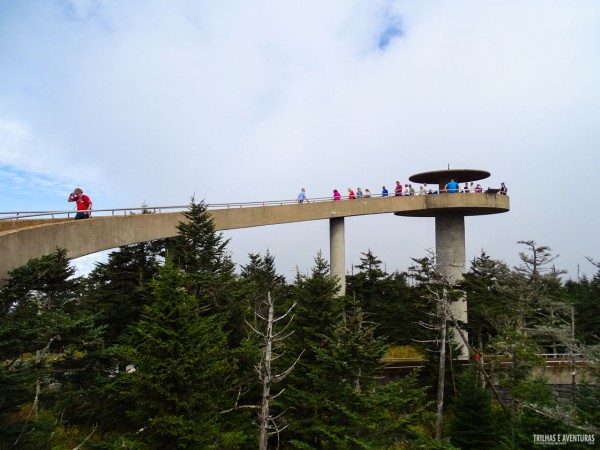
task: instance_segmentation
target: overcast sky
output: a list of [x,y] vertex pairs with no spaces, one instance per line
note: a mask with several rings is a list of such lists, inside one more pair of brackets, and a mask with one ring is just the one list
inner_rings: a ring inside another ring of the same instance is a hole
[[[209,203],[293,199],[304,186],[310,199],[360,186],[376,192],[416,173],[447,168],[485,169],[493,174],[481,184],[494,187],[506,181],[511,199],[510,213],[466,219],[467,260],[485,250],[491,257],[518,265],[519,240],[531,239],[561,255],[554,263],[572,278],[596,272],[586,257],[600,260],[598,181],[600,165],[600,8],[599,0],[407,1],[381,0],[261,1],[4,0],[0,2],[0,212],[71,209],[65,200],[75,186],[81,186],[98,209],[187,204],[192,195]],[[388,271],[407,269],[413,257],[422,257],[435,246],[434,220],[386,215],[346,219],[346,254],[348,271],[369,248],[384,262]],[[248,253],[274,253],[280,273],[290,277],[297,268],[306,273],[319,249],[329,258],[328,221],[322,221],[227,232],[234,261],[245,265]]]

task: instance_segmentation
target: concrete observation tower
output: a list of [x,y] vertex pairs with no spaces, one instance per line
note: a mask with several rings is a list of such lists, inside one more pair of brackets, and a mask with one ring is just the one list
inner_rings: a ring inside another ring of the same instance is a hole
[[[498,189],[486,190],[480,193],[444,193],[445,185],[452,180],[459,183],[475,182],[489,177],[490,173],[482,170],[466,169],[448,169],[415,174],[409,177],[410,182],[427,184],[429,190],[440,193],[425,196],[427,205],[424,209],[394,212],[399,216],[422,217],[435,217],[436,265],[440,274],[448,278],[452,284],[461,280],[465,271],[465,227],[464,216],[471,216],[501,213],[509,210],[507,196],[498,194]],[[451,311],[455,318],[467,324],[467,299],[462,299],[452,304]],[[454,340],[461,348],[462,357],[468,357],[468,350],[459,337],[455,335]],[[480,201],[482,196],[486,197],[485,202]]]

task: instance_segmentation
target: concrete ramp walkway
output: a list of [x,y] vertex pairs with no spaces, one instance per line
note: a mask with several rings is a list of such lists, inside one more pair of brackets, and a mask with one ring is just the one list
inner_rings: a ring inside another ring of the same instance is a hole
[[[75,258],[124,245],[176,236],[177,224],[185,219],[181,212],[166,213],[134,214],[122,216],[94,217],[88,220],[52,219],[18,220],[18,227],[4,221],[0,230],[0,284],[11,269],[22,265],[31,259],[52,253],[57,248],[65,248],[69,258]],[[464,215],[474,215],[500,213],[509,211],[509,197],[504,195],[463,193],[465,194],[442,194],[434,195],[375,198],[295,204],[243,207],[227,207],[207,210],[213,218],[217,231],[316,220],[331,219],[374,214],[394,213],[407,216],[435,216],[442,211],[457,211]]]

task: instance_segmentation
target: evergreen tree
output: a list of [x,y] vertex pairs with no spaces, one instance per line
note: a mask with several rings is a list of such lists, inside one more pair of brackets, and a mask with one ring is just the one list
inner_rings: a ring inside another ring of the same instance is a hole
[[93,317],[80,308],[80,278],[74,277],[75,271],[69,264],[65,250],[57,249],[53,254],[31,260],[26,264],[10,272],[8,282],[0,292],[0,378],[3,384],[0,394],[1,413],[0,420],[0,446],[4,448],[50,448],[57,431],[62,425],[61,420],[71,419],[61,411],[63,398],[74,396],[84,388],[75,382],[78,373],[84,370],[90,362],[89,355],[101,346],[100,332],[94,323]]
[[[419,303],[414,303],[405,275],[397,272],[390,275],[384,272],[381,267],[382,263],[370,250],[366,253],[362,253],[361,263],[355,266],[359,271],[356,275],[347,276],[347,292],[359,300],[372,321],[378,324],[376,331],[376,336],[385,336],[389,343],[404,344],[410,344],[412,339],[419,335],[421,330],[418,324],[419,317],[422,313]],[[397,326],[400,321],[404,325],[401,327]]]
[[576,400],[577,398],[576,406],[580,421],[588,429],[593,430],[594,434],[600,431],[600,384],[596,384],[584,383],[578,386]]
[[151,284],[153,289],[153,298],[136,328],[139,340],[132,359],[136,369],[131,374],[131,395],[137,406],[132,415],[139,427],[143,441],[151,448],[171,449],[219,447],[218,443],[227,441],[231,436],[223,433],[219,411],[225,406],[224,401],[229,398],[227,394],[235,383],[230,377],[235,370],[227,349],[227,338],[218,315],[204,316],[200,313],[201,305],[196,297],[187,293],[184,287],[184,276],[168,261]]
[[167,240],[167,257],[178,267],[187,274],[187,283],[189,283],[190,293],[198,298],[202,298],[217,307],[226,303],[224,292],[211,290],[212,282],[215,276],[231,279],[234,273],[234,265],[227,250],[228,240],[223,238],[222,234],[216,232],[214,222],[203,201],[198,203],[192,198],[188,210],[182,213],[186,220],[178,224],[178,236]]
[[313,380],[314,391],[310,393],[314,398],[313,403],[320,405],[315,412],[319,423],[315,426],[313,433],[317,438],[311,440],[313,447],[334,449],[359,448],[368,445],[369,406],[370,396],[383,369],[381,360],[385,350],[384,338],[375,338],[375,325],[366,320],[366,315],[357,301],[352,301],[349,306],[346,317],[339,320],[329,336],[323,336],[323,345],[313,347],[317,363],[309,375]]
[[379,384],[369,393],[369,403],[368,414],[362,415],[368,420],[367,424],[369,444],[372,448],[383,449],[405,448],[410,449],[443,449],[448,450],[456,448],[446,439],[439,441],[430,436],[428,431],[434,427],[435,417],[433,402],[428,398],[429,387],[423,386],[419,382],[418,372],[414,371],[397,381],[393,381]]
[[79,383],[86,388],[78,396],[64,399],[65,409],[73,412],[72,422],[90,427],[98,426],[99,430],[93,435],[107,441],[118,438],[130,431],[133,426],[126,413],[134,407],[128,394],[130,387],[127,369],[131,367],[131,355],[135,341],[135,329],[150,295],[149,281],[158,273],[159,255],[163,248],[162,242],[155,241],[121,247],[116,251],[110,253],[106,263],[98,263],[95,268],[88,276],[84,284],[86,288],[81,306],[95,316],[97,325],[102,328],[103,347],[93,354],[89,354],[90,362],[84,371],[78,372],[76,376]]
[[245,289],[248,306],[248,312],[245,316],[251,318],[252,323],[256,324],[255,318],[256,318],[255,312],[264,312],[265,302],[268,293],[278,299],[278,303],[286,303],[281,301],[286,299],[289,295],[288,286],[283,276],[278,274],[276,270],[275,257],[268,252],[263,256],[259,253],[253,254],[249,254],[250,263],[241,266],[241,277],[246,286]]
[[[271,307],[275,316],[282,316],[288,312],[281,306],[286,304],[289,290],[284,277],[277,273],[274,256],[268,252],[263,256],[257,253],[249,255],[249,264],[241,266],[241,281],[244,293],[240,303],[243,313],[243,317],[249,328],[254,328],[241,341],[239,346],[232,349],[238,365],[238,373],[240,398],[239,404],[256,405],[263,402],[265,382],[262,373],[256,376],[256,369],[264,364],[266,340],[260,338],[260,333],[264,333]],[[272,368],[274,374],[280,369],[284,371],[279,357],[287,352],[287,343],[281,341],[279,336],[272,341],[272,351],[278,355],[273,357]],[[255,421],[247,414],[240,414],[239,421],[236,427],[243,430]],[[255,427],[248,429],[248,434],[255,434]],[[277,322],[273,327],[283,325]]]
[[586,276],[577,281],[570,281],[566,283],[566,288],[568,293],[573,300],[575,311],[575,320],[577,337],[581,340],[583,344],[591,345],[598,344],[600,340],[600,268],[589,281]]
[[452,443],[463,450],[494,449],[499,441],[499,436],[489,393],[482,388],[481,377],[473,367],[463,375],[459,383],[458,390],[452,406],[452,415],[449,425],[449,433]]
[[293,323],[294,333],[289,337],[287,359],[284,366],[289,366],[297,355],[303,353],[295,368],[285,381],[286,392],[281,401],[283,409],[288,409],[286,416],[289,426],[286,430],[284,438],[293,440],[310,445],[320,441],[322,437],[317,428],[322,424],[318,412],[321,407],[322,397],[315,395],[319,388],[315,384],[319,364],[315,350],[325,345],[327,338],[331,336],[342,315],[344,307],[344,300],[337,296],[339,289],[337,279],[330,276],[328,265],[320,253],[315,258],[315,263],[309,277],[297,275],[291,298],[297,304]]
[[228,240],[223,238],[222,233],[216,233],[214,222],[204,202],[196,203],[192,197],[188,211],[182,213],[187,220],[178,224],[178,236],[167,240],[167,258],[185,274],[185,285],[188,292],[199,300],[202,310],[208,314],[221,313],[226,319],[225,329],[228,333],[228,340],[231,348],[236,348],[247,335],[244,320],[248,318],[250,313],[243,299],[244,292],[243,285],[238,282],[234,270],[235,266],[227,249]]
[[98,321],[105,327],[104,336],[107,346],[126,343],[130,342],[131,330],[129,326],[139,320],[148,295],[148,283],[157,274],[160,263],[159,256],[165,244],[161,241],[152,241],[124,246],[110,253],[106,263],[97,263],[95,269],[86,277],[86,295],[85,302],[87,307],[98,312]]
[[499,286],[508,276],[510,270],[503,262],[494,260],[482,251],[479,257],[473,259],[469,270],[458,285],[466,294],[468,306],[468,323],[466,327],[468,331],[469,339],[474,347],[481,352],[488,342],[497,332],[494,326],[494,316],[506,312],[506,306],[502,300],[499,290]]

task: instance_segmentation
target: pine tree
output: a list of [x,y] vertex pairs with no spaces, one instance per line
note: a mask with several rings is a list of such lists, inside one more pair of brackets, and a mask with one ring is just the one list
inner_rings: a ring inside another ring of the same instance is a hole
[[375,337],[375,324],[368,321],[365,313],[357,301],[351,301],[346,316],[338,321],[330,336],[323,336],[324,342],[322,346],[313,346],[317,363],[309,375],[313,380],[315,389],[312,393],[315,404],[320,404],[315,414],[319,422],[313,431],[317,439],[312,441],[320,448],[341,449],[360,448],[369,444],[370,396],[383,369],[382,360],[385,349],[384,339]]
[[87,307],[98,312],[98,320],[105,328],[104,336],[107,346],[129,342],[131,332],[129,326],[139,320],[148,292],[148,283],[157,273],[160,262],[158,257],[163,250],[164,243],[157,241],[152,241],[124,246],[110,253],[106,263],[97,263],[95,269],[86,277],[86,295],[85,302]]
[[85,389],[78,395],[70,399],[65,399],[65,408],[73,413],[72,423],[83,425],[89,427],[98,426],[101,431],[96,433],[95,437],[102,435],[102,440],[116,439],[132,430],[133,426],[126,413],[134,407],[128,395],[130,387],[127,371],[130,367],[135,335],[134,331],[150,295],[149,281],[158,273],[159,255],[163,248],[162,242],[155,241],[124,246],[109,254],[107,263],[98,263],[85,280],[85,292],[82,297],[82,307],[95,316],[96,323],[102,330],[102,337],[104,344],[96,353],[89,355],[90,363],[85,370],[76,374],[78,381]]
[[26,264],[10,272],[8,281],[0,293],[0,378],[3,382],[3,387],[0,391],[0,404],[3,405],[0,430],[0,446],[7,448],[50,448],[54,432],[62,426],[63,410],[63,399],[73,396],[83,388],[73,380],[89,365],[89,355],[97,350],[102,343],[99,330],[94,324],[93,317],[80,308],[80,279],[74,276],[76,270],[71,267],[63,249],[57,249],[53,254],[31,260]]
[[285,382],[285,395],[281,400],[282,408],[287,410],[286,417],[290,428],[286,429],[284,438],[302,442],[307,445],[313,445],[322,438],[318,428],[321,423],[318,412],[321,407],[322,396],[317,396],[316,375],[319,363],[315,349],[324,346],[327,340],[332,334],[343,313],[344,300],[336,295],[339,289],[337,280],[330,276],[329,266],[320,253],[316,257],[310,276],[297,275],[291,298],[297,304],[293,323],[294,333],[289,339],[287,357],[284,365],[289,366],[297,355],[304,352],[298,363]]
[[490,257],[483,251],[478,257],[473,259],[469,270],[459,284],[460,289],[465,290],[468,304],[468,322],[467,327],[469,338],[473,346],[481,351],[488,342],[490,337],[494,336],[497,332],[493,325],[493,316],[506,312],[506,306],[503,302],[499,290],[499,286],[508,276],[510,270],[505,264]]
[[[245,284],[245,294],[248,304],[248,311],[245,315],[256,326],[255,312],[264,312],[265,302],[268,293],[278,299],[278,303],[286,304],[284,300],[289,296],[289,290],[284,277],[276,272],[275,257],[268,252],[263,256],[259,253],[253,254],[249,254],[249,263],[241,266],[241,277]],[[285,310],[283,306],[279,309]]]
[[196,203],[192,197],[188,211],[182,213],[187,220],[178,224],[178,236],[167,240],[167,258],[184,273],[185,285],[188,292],[199,300],[201,309],[207,314],[219,313],[226,317],[225,329],[228,333],[228,340],[231,348],[237,347],[247,335],[244,321],[250,312],[243,301],[244,291],[243,284],[238,282],[234,271],[235,266],[227,249],[228,240],[223,238],[222,233],[216,233],[214,222],[203,201]]
[[449,435],[453,444],[464,450],[492,449],[496,447],[499,440],[498,432],[489,393],[482,388],[481,377],[473,367],[463,375],[459,383],[458,390],[452,406],[452,415],[449,425]]
[[178,224],[178,236],[167,240],[167,257],[188,276],[188,283],[190,283],[191,294],[199,298],[204,298],[218,307],[225,301],[220,292],[212,292],[206,285],[207,278],[218,276],[232,278],[234,271],[234,265],[227,250],[228,240],[223,238],[222,234],[216,232],[214,221],[208,212],[207,207],[203,201],[198,203],[192,198],[188,210],[182,213],[186,220]]
[[142,440],[152,448],[170,449],[185,448],[206,448],[228,439],[223,434],[220,412],[235,380],[229,379],[235,368],[227,349],[227,338],[218,315],[203,316],[200,312],[200,302],[195,296],[189,295],[184,287],[185,279],[175,267],[168,261],[151,284],[153,289],[152,302],[146,307],[142,318],[136,328],[139,341],[132,359],[136,370],[131,373],[132,398],[138,407],[131,414],[141,430]]
[[365,425],[368,429],[369,442],[372,448],[381,448],[390,449],[395,448],[418,449],[455,449],[447,439],[435,440],[427,431],[433,428],[435,420],[434,406],[428,395],[430,388],[421,384],[416,370],[401,379],[377,385],[369,395],[369,402],[368,414],[364,415],[369,423]]
[[566,288],[573,301],[575,309],[575,317],[577,337],[585,344],[589,345],[598,344],[600,336],[600,266],[599,269],[590,280],[585,277],[578,281],[570,281],[566,283]]
[[[355,266],[360,271],[354,275],[347,276],[347,292],[359,300],[372,321],[378,324],[376,331],[376,336],[385,336],[390,343],[403,344],[410,344],[412,339],[421,332],[418,323],[418,319],[422,311],[418,305],[413,302],[405,274],[399,273],[387,274],[381,269],[382,262],[370,250],[366,253],[362,253],[361,263]],[[399,322],[403,323],[402,327],[397,326]]]

